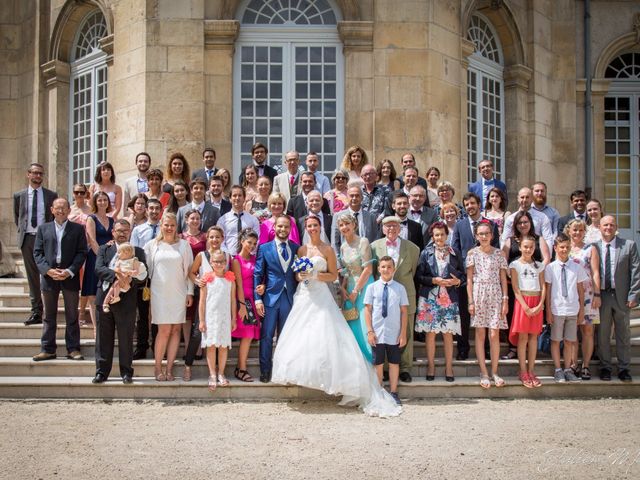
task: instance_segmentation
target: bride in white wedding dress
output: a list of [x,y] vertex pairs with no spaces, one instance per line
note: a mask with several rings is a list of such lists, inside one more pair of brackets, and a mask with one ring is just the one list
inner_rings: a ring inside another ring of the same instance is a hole
[[312,274],[298,274],[300,280],[294,298],[293,306],[278,340],[273,360],[272,382],[283,384],[293,384],[323,391],[329,394],[343,396],[340,405],[359,406],[367,415],[385,417],[398,416],[402,410],[388,393],[380,386],[374,368],[363,356],[357,343],[329,289],[327,283],[335,280],[337,276],[336,256],[331,247],[320,240],[320,223],[317,217],[309,216],[304,225],[311,241],[298,250],[298,255],[308,257],[314,265]]

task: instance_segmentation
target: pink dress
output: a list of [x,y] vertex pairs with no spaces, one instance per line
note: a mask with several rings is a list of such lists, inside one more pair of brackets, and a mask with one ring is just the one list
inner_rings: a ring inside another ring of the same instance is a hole
[[[275,221],[273,217],[266,220],[260,224],[259,241],[259,245],[272,241],[275,237],[275,230],[274,225]],[[291,222],[291,230],[289,236],[289,240],[299,245],[300,245],[300,238],[298,230],[295,219],[290,216]]]
[[[233,257],[239,262],[240,266],[244,296],[248,308],[252,308],[256,318],[259,318],[254,306],[254,288],[253,277],[256,260],[256,255],[251,255],[250,259],[246,260],[239,255]],[[260,338],[260,322],[255,325],[245,325],[242,318],[238,315],[236,319],[236,329],[231,332],[232,338],[251,338],[256,340]],[[248,306],[251,302],[251,307]]]
[[473,301],[475,305],[475,314],[471,319],[471,326],[483,328],[504,329],[508,328],[506,317],[501,317],[502,299],[502,294],[500,278],[500,271],[508,268],[506,259],[499,249],[494,249],[488,254],[484,253],[478,248],[474,248],[469,251],[466,259],[467,267],[473,266]]

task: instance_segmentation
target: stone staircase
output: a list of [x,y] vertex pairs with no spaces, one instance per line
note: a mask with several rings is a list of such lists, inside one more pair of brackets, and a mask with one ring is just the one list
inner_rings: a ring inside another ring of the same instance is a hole
[[[235,379],[232,374],[236,361],[238,349],[235,343],[229,354],[227,372],[230,382],[229,388],[219,388],[212,394],[205,388],[208,372],[205,360],[195,361],[192,382],[183,382],[180,378],[184,366],[181,360],[176,361],[174,372],[178,379],[174,382],[156,382],[153,378],[153,359],[134,361],[135,376],[133,385],[122,385],[118,373],[116,344],[114,365],[111,379],[103,385],[92,385],[91,380],[95,372],[93,328],[81,327],[81,350],[86,359],[82,361],[67,360],[64,344],[64,317],[62,307],[58,313],[58,359],[44,362],[33,362],[30,357],[39,352],[41,325],[24,327],[23,322],[29,314],[28,286],[24,278],[0,279],[0,398],[118,399],[224,399],[262,401],[328,398],[323,393],[303,388],[259,383],[257,379],[259,373],[257,342],[251,348],[248,368],[257,381],[245,384]],[[474,358],[464,361],[454,361],[455,383],[444,382],[443,345],[437,342],[436,381],[430,382],[425,381],[426,365],[424,343],[414,342],[416,359],[412,371],[413,383],[400,385],[400,393],[402,398],[547,398],[640,397],[640,380],[627,385],[619,381],[603,382],[597,379],[598,363],[593,361],[594,379],[576,384],[554,384],[553,379],[553,364],[549,356],[540,356],[537,362],[537,373],[545,385],[537,389],[527,389],[521,386],[517,378],[518,370],[517,360],[501,361],[499,372],[508,384],[505,388],[484,390],[479,387],[479,370]],[[632,374],[640,372],[640,310],[635,310],[632,316]],[[23,264],[18,250],[11,250],[21,269]],[[182,346],[178,358],[182,358]]]

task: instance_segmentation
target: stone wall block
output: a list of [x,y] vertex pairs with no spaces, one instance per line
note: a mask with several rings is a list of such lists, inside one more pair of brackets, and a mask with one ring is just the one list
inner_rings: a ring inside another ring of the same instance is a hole
[[388,52],[388,75],[393,76],[423,76],[427,70],[428,66],[428,55],[427,51],[421,50],[395,50]]
[[460,54],[460,35],[445,29],[438,25],[431,25],[429,32],[429,47],[433,50],[452,58],[458,58]]
[[204,40],[204,34],[201,22],[186,20],[166,20],[158,22],[157,35],[154,39],[156,44],[167,45],[185,46],[202,45]]
[[428,28],[426,23],[399,23],[379,22],[374,29],[374,42],[375,48],[426,48],[428,41]]
[[400,22],[428,22],[429,18],[429,4],[431,3],[424,0],[406,0],[402,2],[402,6],[400,9],[397,0],[377,0],[375,3],[375,21]]
[[390,102],[390,81],[389,77],[374,77],[374,110],[385,110],[389,108]]
[[422,84],[422,80],[417,77],[389,77],[389,107],[392,109],[402,109],[413,110],[421,108],[423,99]]
[[203,18],[204,12],[204,0],[182,0],[178,1],[174,0],[157,0],[157,17],[163,19],[199,19]]
[[204,56],[204,48],[197,46],[192,47],[168,47],[168,72],[175,72],[180,71],[184,72],[203,71]]
[[149,92],[149,98],[153,101],[158,101],[170,103],[202,102],[204,95],[204,86],[202,73],[157,73],[147,75],[147,92]]

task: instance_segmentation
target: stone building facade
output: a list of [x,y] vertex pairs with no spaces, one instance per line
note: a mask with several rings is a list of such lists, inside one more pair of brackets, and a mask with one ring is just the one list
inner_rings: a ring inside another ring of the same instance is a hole
[[[390,157],[398,167],[402,153],[413,152],[422,171],[433,165],[462,192],[481,158],[492,158],[512,197],[519,187],[541,179],[549,184],[549,202],[563,213],[568,210],[568,193],[577,188],[590,188],[610,212],[618,214],[624,235],[638,238],[640,229],[639,180],[640,130],[640,3],[631,0],[9,0],[0,5],[0,233],[4,241],[15,243],[10,194],[24,186],[26,165],[35,160],[45,164],[48,186],[67,196],[73,180],[91,181],[95,165],[106,158],[115,166],[119,182],[133,174],[135,153],[149,151],[154,165],[164,165],[173,151],[183,152],[193,167],[199,165],[204,146],[215,146],[218,165],[232,169],[234,178],[248,158],[248,145],[259,139],[270,145],[271,163],[278,163],[284,150],[319,151],[324,171],[333,171],[348,146],[361,145],[376,162]],[[585,6],[590,9],[590,29],[585,70]],[[586,143],[585,101],[590,100],[591,135]]]

